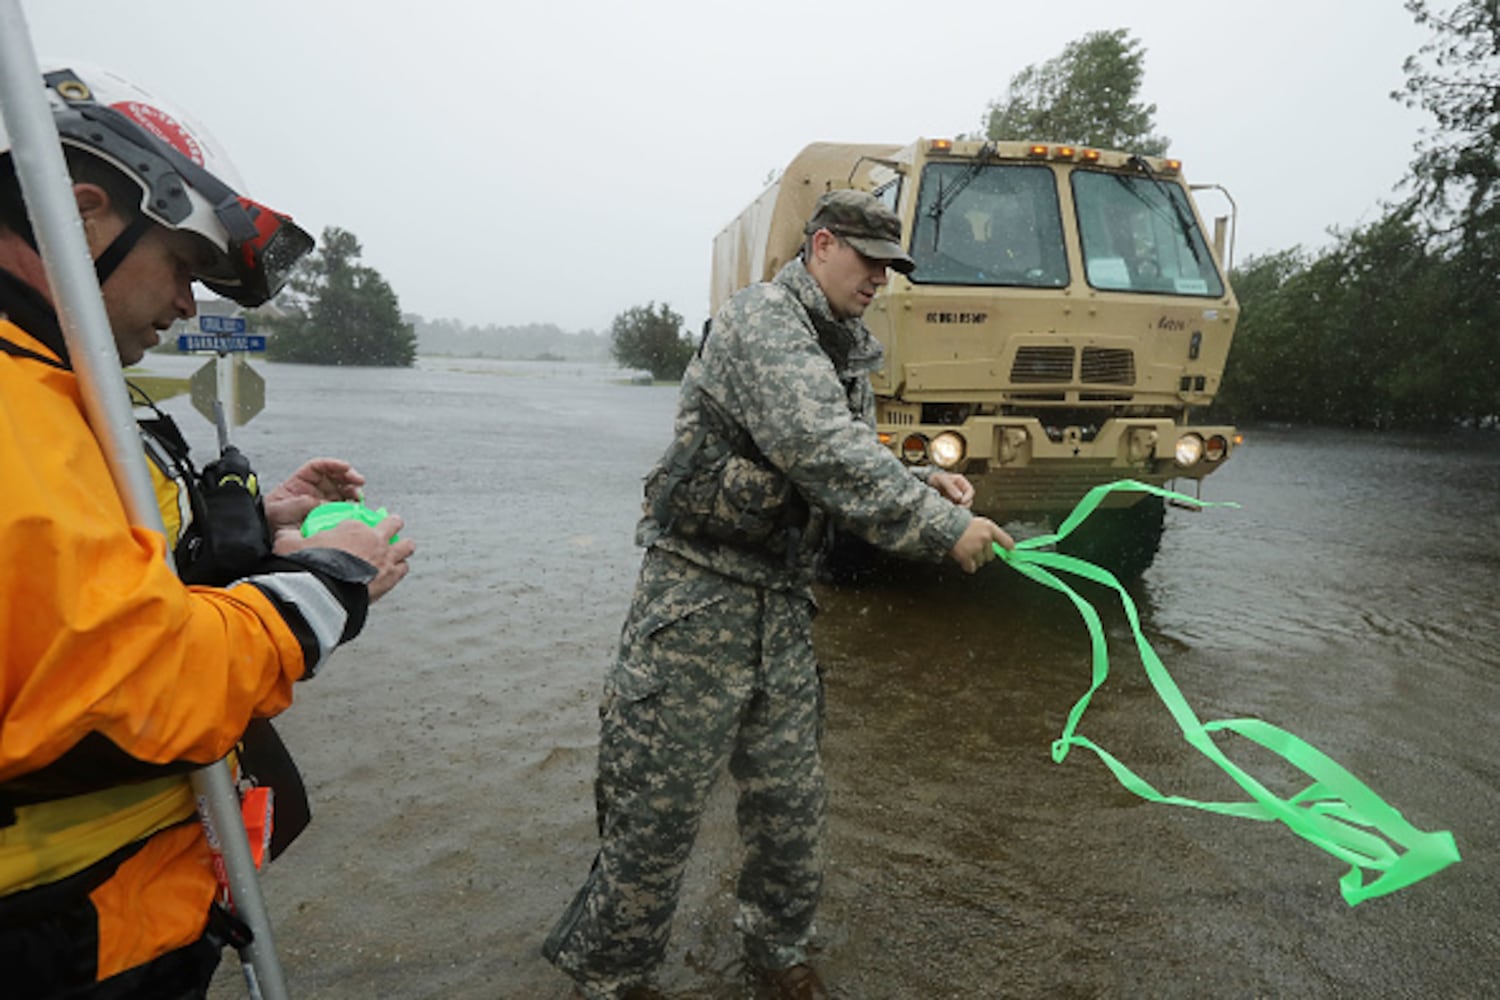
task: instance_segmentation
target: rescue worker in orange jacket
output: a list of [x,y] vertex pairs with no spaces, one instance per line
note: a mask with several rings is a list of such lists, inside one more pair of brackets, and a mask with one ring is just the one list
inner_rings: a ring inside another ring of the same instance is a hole
[[[305,540],[294,526],[318,500],[347,496],[359,483],[346,463],[315,460],[266,497],[275,553],[228,587],[186,586],[172,573],[160,534],[131,525],[89,425],[9,155],[9,139],[0,130],[0,462],[5,490],[0,505],[0,905],[0,993],[9,998],[203,997],[231,925],[215,902],[220,888],[186,775],[223,757],[240,741],[252,719],[272,716],[289,706],[294,682],[312,676],[334,648],[359,633],[368,606],[406,576],[412,542],[392,542],[403,523],[395,516],[374,527],[351,521]],[[133,364],[172,321],[194,315],[193,280],[250,307],[271,297],[312,241],[288,219],[250,200],[210,137],[185,116],[111,74],[73,66],[44,75],[120,358]]]

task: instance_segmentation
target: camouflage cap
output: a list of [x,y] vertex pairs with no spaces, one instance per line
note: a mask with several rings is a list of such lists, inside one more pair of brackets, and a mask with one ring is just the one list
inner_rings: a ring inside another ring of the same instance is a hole
[[899,218],[872,195],[862,191],[844,189],[829,192],[819,197],[813,213],[804,230],[804,235],[810,235],[824,228],[845,240],[860,253],[870,259],[887,261],[889,266],[903,274],[911,274],[916,264],[901,246],[901,226]]

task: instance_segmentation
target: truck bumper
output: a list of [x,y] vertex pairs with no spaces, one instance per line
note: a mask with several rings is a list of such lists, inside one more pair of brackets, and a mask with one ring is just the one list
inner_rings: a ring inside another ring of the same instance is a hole
[[[1092,487],[1119,479],[1133,479],[1159,486],[1175,479],[1201,480],[1225,464],[1238,441],[1234,426],[1178,424],[1167,418],[1114,418],[1096,428],[1048,427],[1038,417],[973,416],[960,425],[882,424],[878,429],[882,440],[907,464],[944,466],[967,476],[976,487],[975,510],[989,515],[1016,518],[1068,510]],[[1141,494],[1115,493],[1106,500],[1105,506],[1128,506],[1140,499]]]

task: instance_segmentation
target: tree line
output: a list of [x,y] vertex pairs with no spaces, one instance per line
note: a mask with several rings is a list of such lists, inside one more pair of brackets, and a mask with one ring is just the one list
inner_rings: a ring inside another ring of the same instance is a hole
[[1312,256],[1297,248],[1254,258],[1235,271],[1232,281],[1243,309],[1215,413],[1242,422],[1272,421],[1377,428],[1403,428],[1493,425],[1500,414],[1499,311],[1495,299],[1494,236],[1475,248],[1446,240],[1408,204],[1390,209],[1379,221],[1339,236],[1333,245]]
[[1467,0],[1441,12],[1425,0],[1410,0],[1404,5],[1420,25],[1433,29],[1432,39],[1404,62],[1405,86],[1391,97],[1430,112],[1436,124],[1425,135],[1401,189],[1406,193],[1371,224],[1334,235],[1334,243],[1314,254],[1295,248],[1251,258],[1231,275],[1243,311],[1215,411],[1238,421],[1268,420],[1382,428],[1495,425],[1500,418],[1500,209],[1500,6],[1493,0]]
[[493,325],[473,326],[452,318],[430,319],[407,313],[406,319],[412,323],[417,335],[419,352],[423,355],[465,357],[483,357],[516,360],[559,361],[604,361],[611,355],[608,335],[588,330],[569,332],[551,323],[536,323],[506,326]]

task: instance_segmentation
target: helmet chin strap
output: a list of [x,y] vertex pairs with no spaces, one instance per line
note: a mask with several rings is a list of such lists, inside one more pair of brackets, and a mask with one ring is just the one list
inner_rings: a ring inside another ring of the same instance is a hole
[[101,288],[143,236],[154,223],[145,214],[138,214],[94,262],[98,282]]

